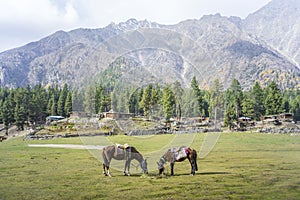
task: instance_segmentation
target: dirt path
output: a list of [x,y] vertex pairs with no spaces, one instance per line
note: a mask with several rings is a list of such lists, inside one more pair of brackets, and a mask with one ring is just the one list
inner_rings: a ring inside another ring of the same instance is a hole
[[40,147],[55,148],[59,148],[76,149],[95,149],[102,150],[104,146],[92,145],[83,145],[67,144],[28,144],[28,147]]

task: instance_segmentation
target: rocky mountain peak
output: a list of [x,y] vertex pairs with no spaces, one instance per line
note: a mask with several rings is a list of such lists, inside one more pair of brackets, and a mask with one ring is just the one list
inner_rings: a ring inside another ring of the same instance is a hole
[[[163,25],[145,20],[140,21],[135,19],[131,19],[117,24],[112,23],[103,28],[93,29],[77,29],[69,32],[59,31],[39,41],[30,43],[22,47],[0,53],[0,86],[18,87],[28,84],[61,85],[65,83],[75,87],[83,87],[98,81],[107,75],[107,80],[111,80],[111,77],[126,78],[126,83],[130,84],[133,79],[135,84],[145,85],[149,82],[158,82],[162,84],[178,81],[187,87],[192,77],[196,76],[202,87],[208,87],[217,77],[225,86],[229,86],[233,78],[238,79],[244,88],[250,88],[256,80],[263,85],[273,80],[279,83],[282,88],[300,88],[300,71],[299,67],[300,59],[300,45],[299,0],[275,0],[243,20],[237,17],[225,17],[218,14],[206,15],[199,19],[186,20],[174,25]],[[138,81],[147,81],[144,84]]]
[[125,22],[121,22],[117,24],[113,23],[112,23],[106,27],[109,28],[110,28],[115,30],[124,32],[129,31],[137,30],[143,28],[158,28],[160,27],[158,23],[147,21],[149,20],[145,20],[139,21],[133,18],[131,18]]

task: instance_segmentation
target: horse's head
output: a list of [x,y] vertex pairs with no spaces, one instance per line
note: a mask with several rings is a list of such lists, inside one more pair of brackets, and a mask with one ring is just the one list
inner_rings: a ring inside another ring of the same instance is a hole
[[164,158],[163,157],[158,161],[160,162],[157,162],[159,173],[160,176],[164,171],[164,166],[165,162],[166,162]]
[[146,159],[143,159],[142,163],[141,161],[141,167],[144,174],[148,174],[147,164],[147,160]]

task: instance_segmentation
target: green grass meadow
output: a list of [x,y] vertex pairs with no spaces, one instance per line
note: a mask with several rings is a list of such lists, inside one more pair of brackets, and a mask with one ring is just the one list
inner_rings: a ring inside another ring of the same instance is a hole
[[[175,164],[175,176],[170,176],[169,168],[166,164],[166,175],[157,177],[157,171],[150,171],[149,175],[143,176],[139,173],[134,173],[129,177],[123,176],[122,171],[112,170],[113,177],[105,177],[102,173],[102,163],[87,150],[79,149],[47,148],[28,147],[28,144],[82,144],[82,140],[78,138],[58,139],[38,141],[23,141],[23,138],[16,138],[0,143],[0,199],[6,200],[13,199],[123,199],[300,199],[300,136],[262,134],[246,132],[247,133],[222,133],[215,147],[204,159],[198,158],[198,171],[195,176],[189,176],[190,168],[188,161]],[[121,144],[128,143],[137,148],[142,154],[146,154],[162,146],[174,136],[170,135],[159,135],[145,138],[125,136],[109,136],[110,141]],[[196,135],[192,147],[199,151],[206,134],[202,133]]]

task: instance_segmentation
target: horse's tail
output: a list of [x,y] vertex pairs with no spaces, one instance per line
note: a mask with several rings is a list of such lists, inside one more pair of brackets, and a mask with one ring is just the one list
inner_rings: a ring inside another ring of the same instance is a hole
[[197,160],[197,152],[194,148],[193,152],[194,151],[193,157],[195,165],[195,171],[198,171]]
[[108,165],[108,161],[106,153],[107,150],[105,146],[102,150],[103,166],[104,165],[108,166],[106,165]]

